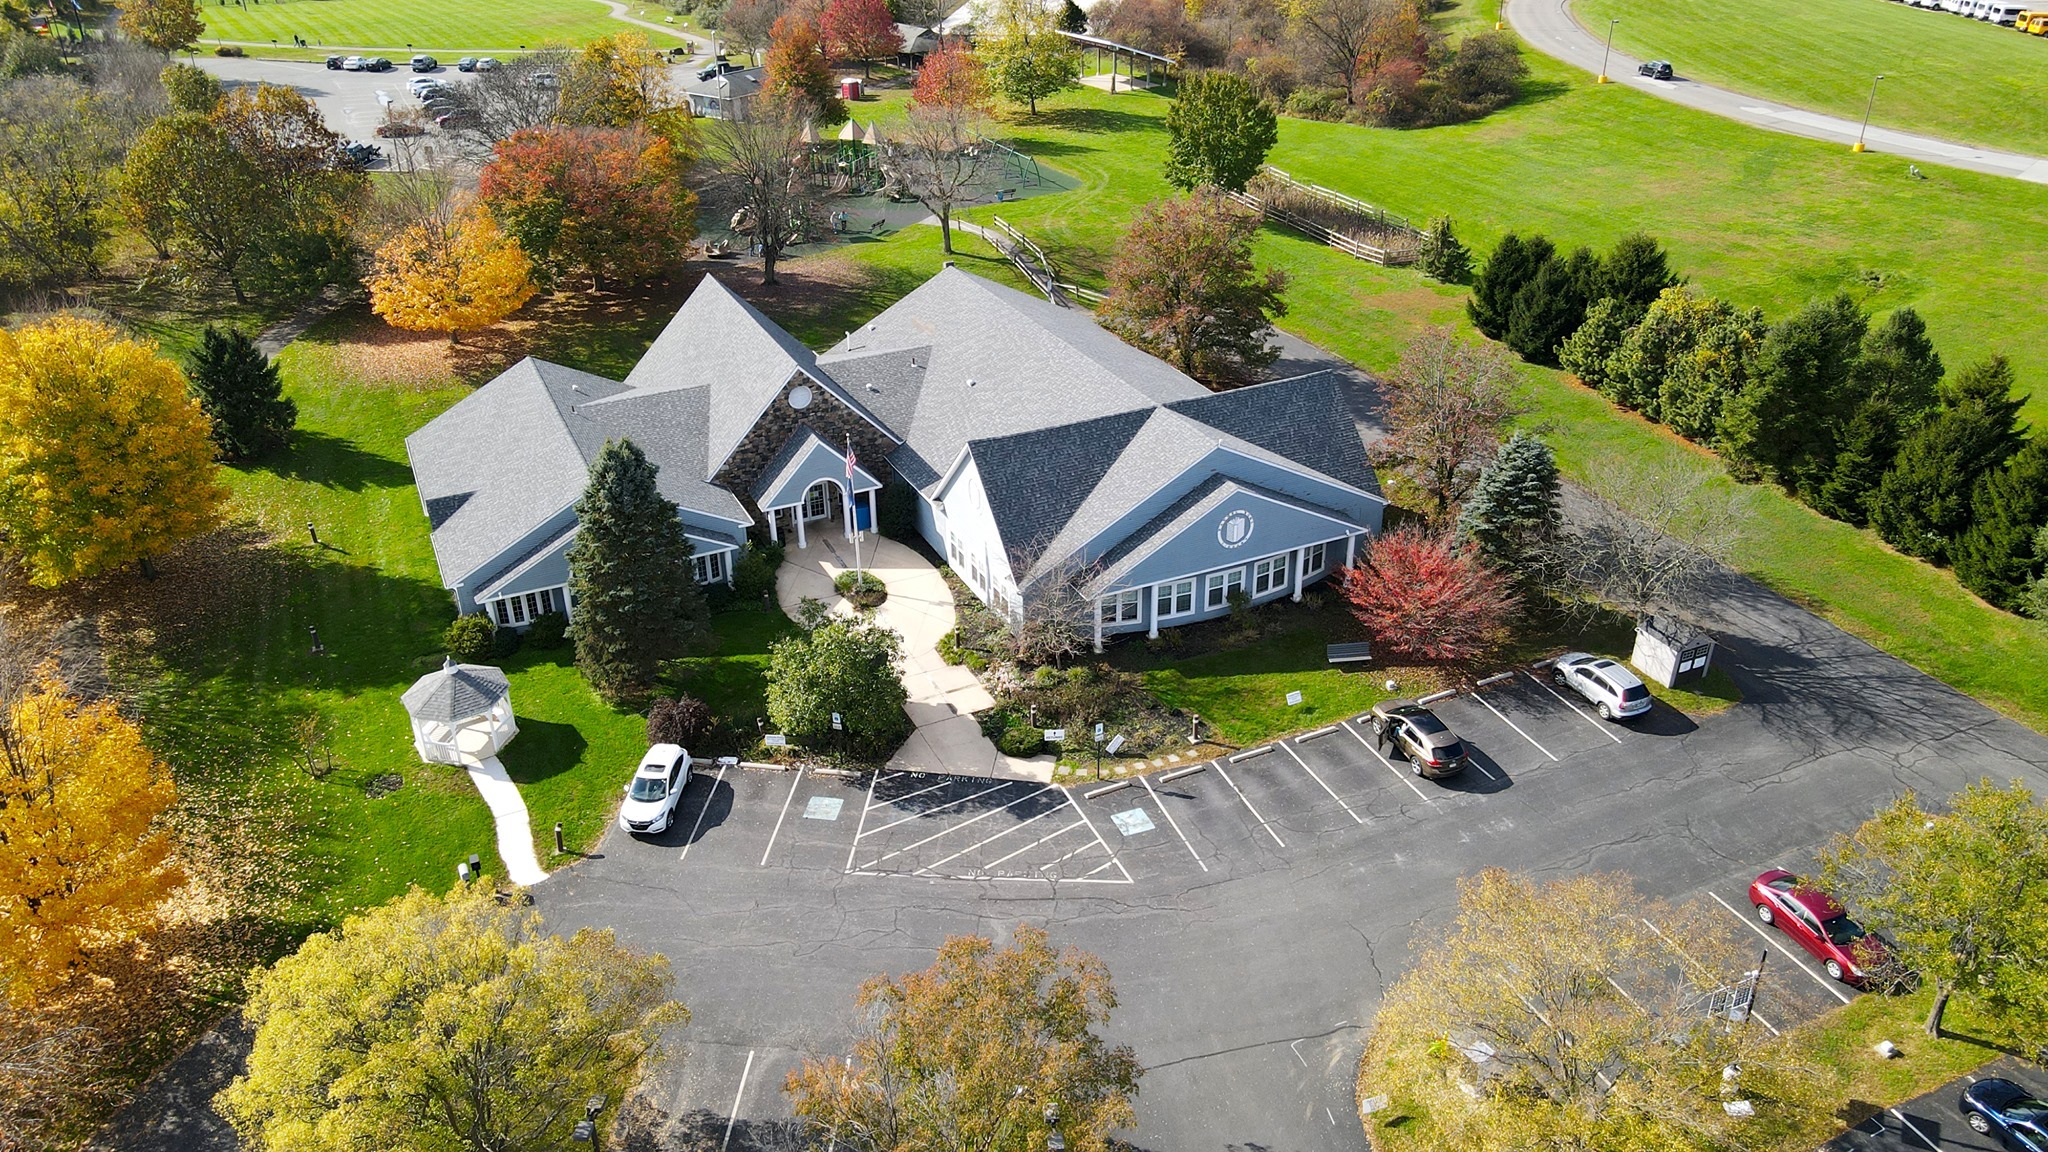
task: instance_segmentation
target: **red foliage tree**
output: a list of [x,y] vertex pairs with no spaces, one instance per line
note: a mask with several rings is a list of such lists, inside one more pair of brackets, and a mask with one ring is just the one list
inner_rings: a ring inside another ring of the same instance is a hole
[[831,0],[820,18],[821,31],[828,54],[835,59],[862,61],[865,74],[871,75],[872,62],[877,58],[892,56],[902,47],[901,35],[897,30],[886,0]]
[[801,115],[825,125],[842,123],[848,116],[839,98],[815,26],[794,13],[781,16],[774,25],[765,65],[764,95],[771,100],[799,110]]
[[948,37],[938,50],[927,55],[917,71],[912,93],[912,103],[927,107],[939,107],[986,112],[993,106],[993,97],[983,64],[962,38]]
[[1475,659],[1500,645],[1520,604],[1507,579],[1487,566],[1473,548],[1456,546],[1450,533],[1410,527],[1386,533],[1374,540],[1359,566],[1342,571],[1340,588],[1348,609],[1381,645],[1392,652],[1432,660],[1455,661]]
[[695,235],[696,196],[683,184],[683,163],[668,140],[641,129],[612,129],[551,126],[523,130],[499,143],[480,177],[480,197],[503,229],[518,241],[541,278],[549,282],[574,273],[587,274],[597,286],[607,280],[642,281],[681,264]]

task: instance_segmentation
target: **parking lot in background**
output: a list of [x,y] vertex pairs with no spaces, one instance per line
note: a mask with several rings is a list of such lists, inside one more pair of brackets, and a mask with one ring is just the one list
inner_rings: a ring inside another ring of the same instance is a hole
[[[1996,1135],[1980,1135],[1969,1128],[1958,1105],[1963,1088],[1981,1078],[1994,1077],[2010,1080],[2024,1087],[2035,1099],[2048,1099],[2048,1074],[2035,1066],[2009,1056],[1997,1060],[1975,1074],[1959,1078],[1931,1092],[1894,1107],[1881,1110],[1829,1144],[1823,1152],[2003,1152],[2004,1147]],[[1912,1037],[1901,1037],[1898,1042],[1910,1048]]]

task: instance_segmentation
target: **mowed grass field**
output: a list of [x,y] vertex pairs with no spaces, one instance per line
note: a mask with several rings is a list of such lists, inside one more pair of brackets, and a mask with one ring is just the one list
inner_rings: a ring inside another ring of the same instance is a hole
[[[233,0],[199,0],[209,40],[289,44],[295,35],[315,45],[356,48],[509,51],[548,44],[579,44],[621,31],[638,30],[664,48],[683,40],[612,18],[603,0],[436,0],[432,4],[403,0]],[[632,15],[658,24],[667,13],[660,6],[635,3],[630,10]]]
[[[1532,98],[1479,124],[1409,133],[1284,119],[1273,164],[1420,220],[1446,211],[1482,257],[1506,230],[1544,231],[1564,245],[1605,245],[1635,227],[1659,237],[1698,287],[1781,316],[1812,297],[1845,289],[1876,313],[1911,304],[1925,315],[1951,369],[1995,350],[2014,358],[2036,422],[2048,413],[2048,355],[2030,335],[2048,322],[2048,300],[2011,287],[2048,278],[2048,239],[2016,234],[2002,223],[2038,203],[2038,186],[1934,168],[1928,181],[1911,181],[1900,165],[1805,140],[1758,131],[1587,78],[1530,52]],[[1528,368],[1532,426],[1554,443],[1572,478],[1598,489],[1614,461],[1639,461],[1674,476],[1701,473],[1744,528],[1735,562],[1740,569],[1843,627],[2032,726],[2048,731],[2048,625],[1995,611],[1961,588],[1949,573],[1896,554],[1869,533],[1823,518],[1770,487],[1736,485],[1714,457],[1615,407],[1556,372]],[[1042,102],[1040,117],[1009,116],[998,134],[1078,178],[1076,191],[965,212],[974,221],[999,213],[1046,248],[1069,279],[1098,288],[1132,211],[1173,191],[1160,178],[1165,97],[1083,90]],[[1270,226],[1258,238],[1257,257],[1291,276],[1283,327],[1373,370],[1390,368],[1407,342],[1428,326],[1451,325],[1471,335],[1462,310],[1467,290],[1432,284],[1410,269],[1380,269]],[[869,283],[834,314],[790,316],[803,338],[827,342],[939,267],[937,230],[912,228],[844,250],[868,271]],[[982,240],[958,239],[966,259],[991,255]]]
[[2048,39],[1934,10],[1915,9],[1891,0],[1575,0],[1574,10],[1587,26],[1603,30],[1616,17],[1615,46],[1638,57],[1670,59],[1680,76],[1853,119],[1863,116],[1874,75],[1882,72],[1871,122],[1962,142],[2048,156],[2048,121],[2039,113],[2048,103]]

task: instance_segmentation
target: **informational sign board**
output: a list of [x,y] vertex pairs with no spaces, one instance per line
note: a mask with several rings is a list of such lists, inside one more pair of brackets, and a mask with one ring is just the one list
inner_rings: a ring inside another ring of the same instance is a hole
[[1045,741],[1053,743],[1063,742],[1066,737],[1066,730],[1062,728],[1051,728],[1042,730]]
[[1125,738],[1120,733],[1108,743],[1105,748],[1106,753],[1110,755],[1115,755],[1125,743]]
[[1095,743],[1102,743],[1104,736],[1104,724],[1101,722],[1096,722],[1093,729],[1093,737]]
[[1364,1098],[1359,1104],[1361,1114],[1368,1115],[1387,1108],[1390,1104],[1390,1098],[1384,1094]]
[[772,734],[764,736],[763,740],[764,744],[771,747],[783,747],[787,746],[787,736],[780,734]]
[[1297,690],[1288,692],[1286,696],[1286,702],[1288,706],[1299,706],[1303,701],[1303,693]]
[[836,711],[831,714],[831,726],[834,731],[838,731],[843,730],[843,726],[842,715]]

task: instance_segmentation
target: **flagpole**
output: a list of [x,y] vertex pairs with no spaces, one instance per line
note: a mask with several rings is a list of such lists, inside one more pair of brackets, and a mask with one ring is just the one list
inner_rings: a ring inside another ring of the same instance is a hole
[[[855,516],[853,539],[855,562],[856,586],[864,585],[860,552],[860,540],[862,531],[858,523],[858,501],[849,496],[848,506]],[[847,487],[850,494],[852,490],[855,457],[849,434],[846,439],[847,451],[845,458]]]

